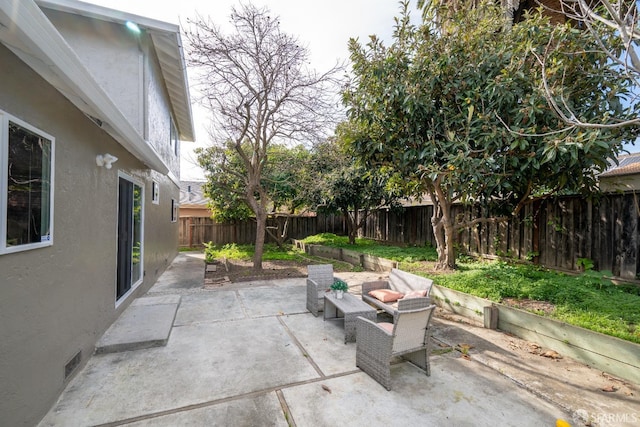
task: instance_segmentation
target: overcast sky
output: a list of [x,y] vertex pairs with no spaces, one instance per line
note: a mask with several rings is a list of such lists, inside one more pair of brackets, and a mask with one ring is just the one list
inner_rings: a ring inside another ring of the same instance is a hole
[[[393,17],[399,15],[400,5],[399,0],[254,0],[251,2],[258,7],[267,6],[275,16],[279,16],[282,30],[297,37],[301,43],[307,47],[310,53],[312,67],[321,72],[327,70],[338,62],[349,60],[347,44],[350,37],[358,38],[364,43],[372,33],[385,40],[390,40],[394,24]],[[167,22],[186,25],[186,19],[198,14],[209,17],[224,28],[228,24],[231,6],[241,4],[236,0],[83,0],[87,2]],[[206,129],[207,113],[194,104],[193,111],[197,143],[182,142],[181,180],[205,179],[202,172],[193,166],[194,161],[193,148],[208,145]],[[411,1],[412,15],[418,18],[419,14],[415,9],[415,1]]]

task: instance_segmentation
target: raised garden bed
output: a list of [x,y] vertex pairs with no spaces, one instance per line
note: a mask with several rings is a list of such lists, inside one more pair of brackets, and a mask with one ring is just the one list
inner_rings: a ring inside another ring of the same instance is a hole
[[[434,285],[431,294],[433,301],[441,307],[457,314],[474,319],[488,326],[493,326],[500,330],[539,344],[597,369],[640,384],[640,345],[624,340],[575,326],[502,304],[497,303],[465,293]],[[343,261],[374,271],[389,271],[398,264],[394,261],[373,257],[344,249],[327,247],[320,245],[306,245],[302,242],[295,241],[295,246],[310,254]],[[363,260],[365,256],[371,258],[367,264]]]
[[497,311],[497,329],[536,343],[590,366],[636,383],[640,385],[640,345],[620,339],[531,313],[517,308],[511,307],[440,286],[434,285],[430,295],[436,305],[455,313],[489,324],[485,318],[485,307],[495,307]]

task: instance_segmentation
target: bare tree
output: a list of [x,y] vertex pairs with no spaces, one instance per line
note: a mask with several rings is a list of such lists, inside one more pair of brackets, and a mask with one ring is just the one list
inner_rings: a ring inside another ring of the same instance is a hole
[[[233,30],[228,34],[210,20],[199,16],[188,22],[191,28],[187,32],[189,62],[195,69],[204,104],[212,113],[211,135],[214,145],[222,149],[233,149],[244,164],[244,175],[239,177],[243,183],[246,202],[255,215],[257,224],[253,267],[261,270],[269,197],[260,181],[268,161],[268,146],[275,142],[312,142],[322,137],[333,127],[338,111],[338,81],[336,77],[341,68],[338,64],[327,72],[319,73],[309,68],[309,52],[296,38],[281,31],[278,18],[271,15],[268,9],[247,4],[232,8],[230,18]],[[225,171],[226,156],[220,155],[218,167]],[[209,181],[217,178],[208,176]]]

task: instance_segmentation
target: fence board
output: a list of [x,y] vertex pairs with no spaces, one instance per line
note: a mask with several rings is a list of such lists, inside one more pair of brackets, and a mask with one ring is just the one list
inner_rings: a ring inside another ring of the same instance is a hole
[[[507,255],[519,259],[531,259],[531,254],[538,253],[533,261],[550,268],[577,270],[577,258],[590,258],[598,270],[611,270],[615,276],[634,280],[640,271],[640,217],[636,195],[629,194],[608,194],[593,202],[576,197],[565,197],[537,202],[524,208],[518,216],[505,224],[480,224],[471,230],[464,230],[457,234],[455,243],[468,252],[486,255]],[[412,245],[436,245],[431,224],[433,206],[412,206],[400,211],[384,209],[373,212],[360,232],[360,236],[388,242]],[[247,221],[235,224],[215,224],[210,218],[179,218],[180,246],[198,246],[210,241],[218,244],[233,243],[252,244],[255,239],[255,221]],[[302,239],[310,235],[327,232],[342,235],[347,235],[346,223],[341,215],[319,214],[315,217],[279,217],[270,220],[270,225],[282,227],[288,221],[288,238]],[[456,206],[453,214],[474,217],[487,214],[481,207]],[[273,242],[272,238],[267,235],[266,242]]]

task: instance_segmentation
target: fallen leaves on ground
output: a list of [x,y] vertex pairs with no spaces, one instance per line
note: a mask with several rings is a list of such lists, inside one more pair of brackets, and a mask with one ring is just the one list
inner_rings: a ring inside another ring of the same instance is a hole
[[541,354],[541,356],[549,358],[556,360],[558,359],[562,359],[562,357],[560,354],[553,350],[549,350]]
[[463,343],[459,343],[461,344],[456,345],[455,349],[465,354],[468,353],[469,350],[474,348],[474,346],[470,344]]
[[461,343],[455,346],[455,350],[459,351],[461,354],[462,352],[461,357],[465,359],[466,360],[470,360],[471,358],[469,354],[469,350],[475,347],[471,344]]

